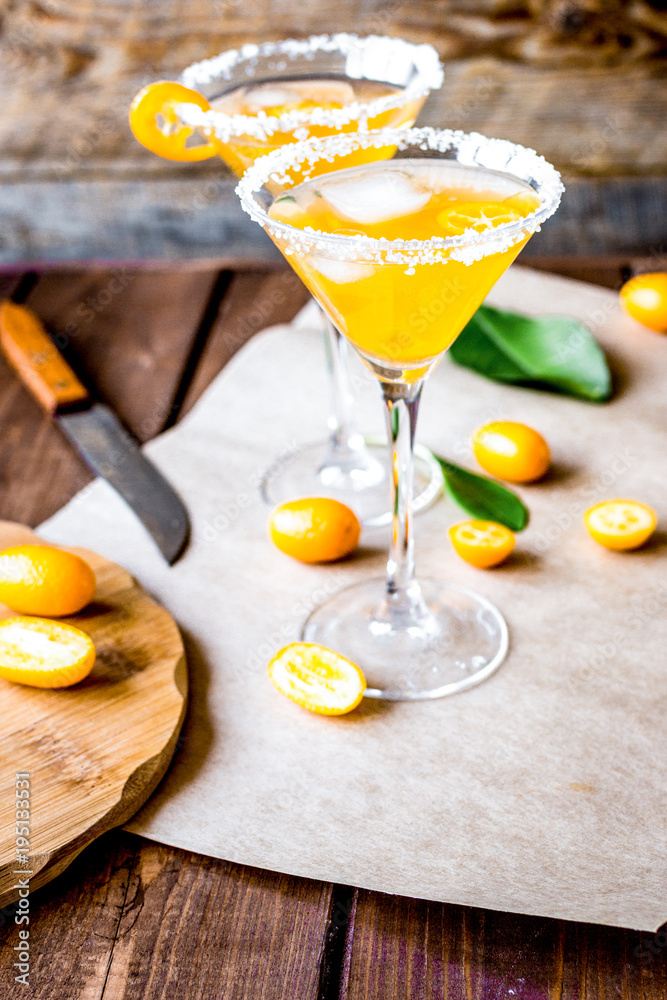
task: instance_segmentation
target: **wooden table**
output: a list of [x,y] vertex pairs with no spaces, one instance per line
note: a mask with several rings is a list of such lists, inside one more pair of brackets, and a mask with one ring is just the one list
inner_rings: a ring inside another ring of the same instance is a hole
[[[12,907],[0,912],[0,997],[4,1000],[141,1000],[386,1000],[588,998],[667,999],[667,937],[408,899],[257,870],[158,845],[121,831],[112,831],[90,846],[60,877],[31,898],[31,987],[15,983],[13,965],[18,935]],[[234,352],[259,329],[294,316],[307,294],[291,271],[133,270],[120,266],[113,270],[0,277],[0,293],[16,293],[43,317],[81,373],[143,442],[184,415]],[[0,517],[35,525],[53,513],[91,478],[86,467],[0,360]],[[639,263],[622,259],[582,260],[544,259],[530,263],[615,287]]]
[[539,238],[543,253],[612,253],[635,253],[645,246],[665,255],[663,221],[667,199],[667,94],[664,58],[667,18],[662,0],[360,0],[333,4],[320,0],[302,0],[298,5],[261,0],[188,0],[186,17],[183,0],[67,0],[21,0],[3,4],[0,69],[4,109],[0,121],[0,262],[153,259],[217,258],[231,246],[236,260],[278,252],[241,210],[234,192],[235,182],[216,159],[190,165],[158,158],[136,143],[126,122],[131,99],[148,81],[176,79],[186,65],[247,43],[340,32],[389,35],[435,46],[446,68],[443,88],[430,96],[419,118],[420,124],[476,131],[533,147],[564,173],[567,189],[561,207]]

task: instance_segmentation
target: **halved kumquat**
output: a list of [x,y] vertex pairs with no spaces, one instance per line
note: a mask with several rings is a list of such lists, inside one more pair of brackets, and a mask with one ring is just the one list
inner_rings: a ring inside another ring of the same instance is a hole
[[6,680],[38,688],[59,688],[71,686],[83,680],[92,671],[96,654],[94,644],[88,635],[81,630],[68,624],[31,617],[15,617],[0,621],[0,677]]
[[147,85],[135,96],[130,109],[129,118],[130,126],[135,137],[144,147],[166,159],[178,161],[200,161],[216,155],[217,149],[213,142],[191,143],[195,129],[182,123],[174,109],[180,104],[193,104],[204,110],[210,110],[210,105],[201,93],[174,82],[162,81]]
[[446,208],[437,215],[437,223],[444,229],[447,236],[459,236],[469,229],[473,229],[479,232],[507,223],[516,222],[528,215],[539,206],[539,200],[536,195],[527,193],[511,196],[501,201],[482,201],[458,202],[450,208]]
[[515,548],[515,537],[513,532],[503,525],[492,521],[474,519],[458,523],[449,528],[450,540],[457,554],[468,563],[478,568],[490,568],[503,562]]
[[361,701],[367,685],[362,671],[347,658],[323,646],[312,643],[296,642],[282,649],[269,663],[267,669],[269,678],[279,692],[302,707],[318,714],[333,716],[346,714],[356,708]]
[[657,517],[652,508],[640,502],[631,500],[608,500],[594,506],[584,513],[584,523],[589,533],[598,543],[608,549],[616,551],[634,550],[645,543],[654,531],[657,524]]

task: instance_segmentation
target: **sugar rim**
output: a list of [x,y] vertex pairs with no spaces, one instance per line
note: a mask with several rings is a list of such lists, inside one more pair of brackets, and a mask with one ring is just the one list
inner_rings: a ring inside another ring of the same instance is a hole
[[[469,264],[485,256],[505,250],[539,229],[542,223],[557,210],[564,188],[558,171],[532,149],[504,140],[485,137],[481,134],[421,127],[408,129],[383,129],[366,132],[346,133],[285,145],[256,160],[235,187],[244,211],[270,234],[286,242],[285,253],[318,251],[343,260],[370,260],[411,265],[443,261],[443,251],[448,251],[447,258]],[[422,150],[457,151],[456,162],[465,166],[480,167],[509,175],[529,183],[540,199],[540,206],[520,220],[501,224],[480,233],[471,227],[459,236],[404,240],[375,239],[367,236],[347,236],[330,234],[307,227],[302,230],[274,220],[259,205],[255,196],[270,179],[281,185],[289,183],[288,170],[345,155],[358,149],[393,145],[402,150],[412,146]]]
[[308,125],[341,128],[353,121],[367,119],[424,96],[443,85],[444,72],[436,50],[430,44],[416,44],[388,36],[373,35],[361,37],[347,32],[332,35],[316,35],[303,40],[289,39],[261,44],[247,44],[236,50],[228,50],[215,57],[190,65],[181,75],[179,82],[195,90],[219,78],[230,79],[233,69],[243,63],[274,55],[294,59],[300,56],[313,56],[318,52],[338,52],[349,55],[362,50],[370,42],[379,42],[409,56],[412,60],[417,72],[414,80],[398,93],[384,96],[369,102],[354,102],[339,109],[313,109],[309,111],[292,110],[279,117],[271,116],[262,111],[256,115],[230,115],[214,110],[206,111],[192,104],[184,103],[176,106],[176,112],[183,122],[191,127],[212,130],[221,141],[245,134],[264,141],[277,132],[289,132]]

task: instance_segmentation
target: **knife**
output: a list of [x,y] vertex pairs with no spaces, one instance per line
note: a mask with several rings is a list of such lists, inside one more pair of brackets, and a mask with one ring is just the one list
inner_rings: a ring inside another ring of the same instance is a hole
[[0,304],[0,344],[9,362],[40,404],[54,419],[94,472],[105,479],[126,501],[150,533],[170,566],[179,558],[189,540],[190,524],[186,508],[171,486],[142,452],[136,442],[121,425],[113,411],[93,399],[59,352],[38,317],[27,308],[7,299]]

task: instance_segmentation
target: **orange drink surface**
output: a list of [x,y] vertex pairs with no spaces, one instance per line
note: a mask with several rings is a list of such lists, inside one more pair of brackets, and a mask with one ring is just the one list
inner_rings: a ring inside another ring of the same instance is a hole
[[[307,232],[308,243],[302,247],[277,228],[268,231],[302,279],[339,328],[366,359],[394,371],[401,370],[406,381],[420,377],[456,338],[491,288],[527,242],[532,232],[529,224],[512,238],[487,239],[475,245],[476,234],[489,232],[504,223],[516,223],[539,207],[541,201],[528,184],[508,175],[447,160],[423,158],[368,163],[356,168],[330,172],[296,185],[276,197],[267,213],[273,220]],[[370,242],[461,237],[460,244],[399,244]],[[317,232],[342,237],[335,244],[328,238],[317,242]]]
[[[359,127],[361,116],[369,129],[409,126],[413,124],[425,100],[425,95],[397,103],[368,117],[365,108],[382,98],[390,98],[401,94],[403,88],[379,81],[331,76],[312,76],[266,80],[239,86],[210,101],[211,109],[231,117],[242,116],[260,123],[268,117],[267,135],[262,138],[252,134],[242,134],[242,122],[227,136],[211,137],[221,157],[239,177],[256,159],[281,146],[301,139],[326,136],[339,132],[355,132]],[[349,167],[393,154],[391,150],[360,150],[347,156],[341,165]],[[319,109],[328,112],[343,111],[339,123],[317,124],[306,119]],[[302,120],[271,132],[271,119],[277,119],[292,112],[304,113]],[[349,108],[350,115],[343,113]]]

